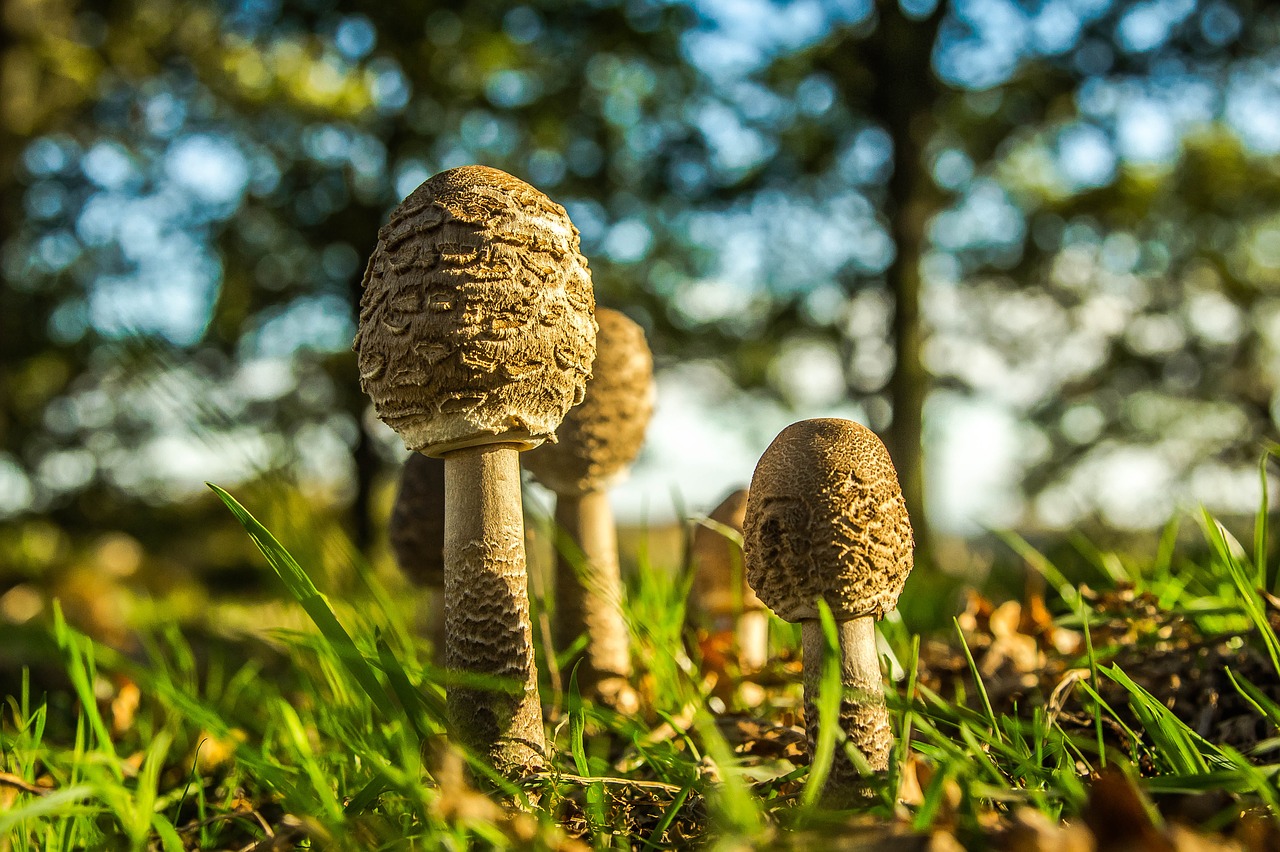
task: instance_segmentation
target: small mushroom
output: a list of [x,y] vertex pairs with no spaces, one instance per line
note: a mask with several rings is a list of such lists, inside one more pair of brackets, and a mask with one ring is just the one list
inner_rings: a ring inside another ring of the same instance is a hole
[[399,486],[390,521],[389,541],[399,567],[415,585],[431,588],[441,588],[444,581],[443,555],[445,532],[445,477],[443,460],[416,453],[410,455],[403,465]]
[[549,439],[569,408],[581,401],[594,353],[594,299],[589,269],[579,249],[579,235],[563,208],[527,184],[491,167],[470,166],[444,171],[427,180],[395,209],[380,234],[365,274],[355,347],[362,385],[380,418],[399,433],[408,449],[444,459],[446,498],[444,541],[445,663],[448,668],[517,684],[514,692],[468,686],[449,689],[448,702],[452,723],[463,744],[486,756],[500,772],[517,777],[544,765],[545,741],[532,643],[518,454]]
[[555,637],[558,647],[567,647],[585,632],[588,638],[585,660],[578,673],[582,686],[623,712],[637,709],[637,700],[627,681],[632,673],[629,636],[621,608],[622,590],[614,520],[607,496],[607,488],[623,476],[641,448],[654,401],[652,357],[641,328],[619,311],[599,308],[596,357],[583,401],[569,411],[557,432],[558,444],[545,444],[524,457],[525,468],[557,495],[555,522],[582,552],[581,568],[561,550],[556,561]]
[[742,534],[749,491],[738,489],[729,494],[707,517],[715,526],[700,523],[695,526],[691,548],[693,579],[687,613],[691,622],[705,626],[718,633],[735,633],[739,666],[743,672],[757,671],[764,666],[768,655],[768,619],[765,606],[746,581],[743,551],[738,541],[725,534],[723,527]]
[[[433,607],[438,605],[444,588],[445,490],[444,460],[413,452],[403,464],[398,489],[389,524],[389,543],[398,565],[410,582],[431,592]],[[444,644],[444,620],[439,610],[433,610],[427,634],[436,656],[442,655]]]
[[[894,607],[913,564],[913,535],[896,473],[885,447],[870,429],[843,419],[815,419],[792,424],[781,432],[763,454],[753,474],[744,527],[744,546],[748,581],[762,600],[781,618],[802,624],[806,728],[811,747],[817,742],[819,720],[815,708],[826,646],[816,601],[825,599],[838,625],[841,680],[844,690],[839,712],[839,726],[876,772],[887,769],[892,740],[873,623]],[[842,800],[859,795],[858,771],[838,747],[826,789],[827,795]]]

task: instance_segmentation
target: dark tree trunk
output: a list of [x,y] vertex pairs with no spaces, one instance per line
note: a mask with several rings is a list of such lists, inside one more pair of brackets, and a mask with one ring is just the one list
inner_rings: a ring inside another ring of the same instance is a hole
[[942,201],[925,163],[925,147],[934,128],[940,85],[931,68],[931,56],[945,4],[939,3],[938,9],[924,20],[906,18],[896,0],[878,3],[880,17],[878,34],[867,43],[871,68],[877,73],[869,103],[871,115],[880,120],[894,142],[894,169],[887,186],[886,213],[896,249],[895,259],[885,273],[895,306],[892,326],[896,363],[888,386],[893,415],[885,440],[895,463],[916,536],[918,564],[930,564],[932,553],[930,527],[925,509],[925,487],[922,450],[923,408],[929,382],[921,358],[923,335],[920,311],[921,278],[920,263],[925,248],[927,223]]

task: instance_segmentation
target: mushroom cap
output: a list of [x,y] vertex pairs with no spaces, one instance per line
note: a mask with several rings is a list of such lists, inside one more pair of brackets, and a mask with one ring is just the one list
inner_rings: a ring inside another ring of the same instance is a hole
[[762,601],[784,620],[795,621],[818,618],[817,598],[825,599],[837,621],[870,616],[878,619],[894,607],[913,564],[913,534],[894,466],[882,442],[870,429],[851,421],[835,418],[806,420],[790,425],[777,436],[759,460],[752,479],[743,531],[747,579]]
[[418,585],[442,588],[444,583],[445,491],[444,461],[413,452],[404,464],[389,526],[390,545],[399,567],[411,581]]
[[[739,600],[742,611],[764,610],[764,604],[746,582],[744,571],[745,561],[740,546],[720,531],[698,523],[694,529],[691,543],[693,566],[691,593],[692,606],[712,616],[738,615]],[[711,520],[742,533],[749,493],[748,489],[738,489],[729,494],[707,517]],[[736,578],[740,586],[740,590],[733,587]]]
[[544,445],[522,457],[525,467],[544,485],[559,495],[577,496],[604,490],[625,471],[639,453],[654,406],[653,361],[641,327],[622,313],[611,309],[597,309],[596,314],[599,330],[596,339],[596,356],[583,401],[570,410],[557,430],[557,443]]
[[467,166],[442,172],[425,181],[395,209],[380,235],[364,276],[358,332],[354,342],[363,390],[372,398],[378,416],[399,433],[408,449],[432,455],[489,443],[509,443],[528,450],[550,437],[568,409],[581,401],[595,351],[594,298],[590,273],[579,247],[579,235],[563,208],[526,183],[494,168]]

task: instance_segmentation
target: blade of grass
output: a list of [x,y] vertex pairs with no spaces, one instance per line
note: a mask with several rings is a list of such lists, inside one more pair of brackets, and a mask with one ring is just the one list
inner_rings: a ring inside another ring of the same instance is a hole
[[1280,771],[1280,766],[1271,766],[1251,767],[1254,772],[1245,772],[1240,769],[1216,770],[1192,776],[1182,775],[1157,775],[1144,779],[1143,785],[1149,793],[1192,794],[1210,792],[1216,793],[1221,792],[1241,794],[1257,793],[1260,786],[1259,779],[1273,786]]
[[1133,576],[1116,553],[1102,550],[1093,544],[1083,533],[1073,532],[1068,538],[1074,548],[1098,573],[1110,587],[1139,579]]
[[1235,766],[1236,770],[1246,781],[1249,790],[1259,796],[1267,805],[1273,814],[1280,810],[1280,802],[1275,785],[1275,772],[1265,773],[1237,750],[1227,745],[1223,745],[1221,750],[1225,758]]
[[687,800],[691,792],[692,788],[685,785],[670,805],[665,811],[648,837],[644,839],[644,850],[656,850],[669,848],[668,844],[663,843],[662,838]]
[[722,771],[721,783],[707,791],[714,794],[708,797],[715,808],[716,818],[726,833],[730,832],[741,838],[758,838],[762,830],[761,802],[750,788],[738,767],[738,761],[732,749],[715,723],[712,714],[699,707],[695,713],[693,723],[704,745],[704,752]]
[[238,520],[293,596],[297,599],[341,661],[373,702],[375,707],[384,706],[389,697],[361,652],[309,577],[292,556],[256,518],[226,491],[211,483],[205,483],[223,502]]
[[1016,533],[1009,531],[995,531],[996,535],[1031,567],[1043,575],[1047,581],[1055,587],[1062,600],[1073,605],[1080,594],[1074,584],[1070,583],[1057,567],[1046,557],[1037,550],[1025,539]]
[[1173,575],[1172,566],[1181,520],[1179,515],[1175,514],[1162,529],[1151,573],[1154,583],[1161,586],[1165,580],[1171,579]]
[[33,799],[26,803],[11,807],[7,810],[0,812],[0,836],[6,835],[17,825],[28,820],[36,820],[43,817],[56,814],[66,815],[68,806],[95,794],[95,787],[88,784],[73,785]]
[[[906,763],[910,751],[912,731],[915,714],[915,702],[919,671],[920,637],[913,634],[911,642],[911,659],[907,675],[902,711],[901,735],[897,744],[898,755],[895,764],[898,773]],[[896,782],[892,788],[897,789]]]
[[968,646],[957,618],[953,618],[953,624],[970,671],[973,677],[988,721],[997,739],[1001,739],[998,722],[983,680],[970,649]]
[[[1080,618],[1085,640],[1086,654],[1090,672],[1091,683],[1099,683],[1097,658],[1092,641],[1088,615],[1089,611],[1083,599],[1080,599]],[[1105,769],[1107,765],[1106,751],[1104,741],[1104,735],[1101,703],[1094,701],[1093,705],[1094,727],[1100,767]]]
[[825,647],[821,661],[802,660],[804,666],[821,665],[820,689],[818,696],[806,697],[806,703],[812,703],[818,714],[818,736],[811,756],[810,771],[801,795],[801,808],[809,812],[817,805],[834,761],[840,702],[842,698],[839,639],[835,621],[825,600],[819,599],[818,606]]
[[1259,472],[1261,496],[1255,520],[1254,537],[1254,562],[1257,575],[1256,586],[1262,589],[1269,588],[1267,577],[1267,560],[1269,549],[1269,489],[1268,466],[1269,454],[1264,454],[1259,461]]
[[[137,845],[141,846],[145,840],[154,821],[156,803],[160,774],[164,767],[164,762],[172,742],[172,737],[167,731],[161,731],[154,738],[147,750],[139,774],[131,813],[127,815],[129,822],[126,829]],[[126,818],[125,813],[118,816],[123,822]]]
[[1255,685],[1229,668],[1225,670],[1229,679],[1238,691],[1255,709],[1262,717],[1266,719],[1274,726],[1280,727],[1280,706]]
[[1106,701],[1090,682],[1081,680],[1078,684],[1101,709],[1106,712],[1132,742],[1137,743],[1140,737]]
[[1135,682],[1115,664],[1102,671],[1129,693],[1130,705],[1155,749],[1155,756],[1163,759],[1174,772],[1186,775],[1198,775],[1211,771],[1207,756],[1221,757],[1221,751],[1191,729],[1171,712],[1164,704]]
[[574,665],[570,675],[567,700],[570,737],[570,750],[578,774],[584,777],[590,775],[589,763],[586,756],[584,739],[585,727],[585,712],[577,679],[579,663]]
[[941,811],[947,795],[946,785],[953,775],[958,764],[949,762],[938,769],[923,792],[921,803],[912,822],[913,831],[921,833],[930,829]]
[[277,709],[284,724],[284,732],[293,751],[291,758],[301,764],[301,769],[309,781],[314,795],[307,797],[313,802],[316,809],[322,811],[329,825],[340,825],[344,820],[344,813],[333,789],[332,779],[319,762],[311,743],[311,733],[293,707],[283,703]]
[[1222,528],[1207,510],[1202,508],[1202,518],[1206,535],[1220,562],[1227,568],[1231,580],[1236,589],[1242,609],[1261,638],[1276,672],[1280,674],[1280,640],[1269,624],[1261,597],[1246,571],[1232,551]]
[[186,847],[177,831],[171,822],[161,813],[152,814],[151,826],[155,833],[159,836],[161,849],[165,852],[184,852]]
[[107,761],[118,781],[123,780],[113,741],[108,728],[99,710],[94,685],[97,673],[92,640],[76,631],[65,621],[59,601],[53,601],[54,613],[54,636],[65,657],[65,667],[81,706],[82,719],[87,722],[93,733],[97,748],[102,750],[112,759]]
[[380,664],[391,688],[397,697],[404,711],[409,724],[412,728],[419,744],[428,737],[421,720],[422,710],[421,696],[413,688],[406,673],[384,638],[379,633],[376,637],[376,643]]
[[375,772],[374,777],[350,799],[344,808],[344,812],[349,815],[354,815],[362,813],[375,803],[381,795],[393,786],[389,780],[383,774]]

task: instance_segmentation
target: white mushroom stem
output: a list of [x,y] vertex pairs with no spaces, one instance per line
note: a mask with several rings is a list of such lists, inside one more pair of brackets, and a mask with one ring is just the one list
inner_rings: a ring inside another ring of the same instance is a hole
[[445,456],[445,484],[446,498],[444,556],[446,667],[463,673],[503,679],[516,685],[515,692],[494,691],[457,685],[447,690],[450,715],[462,743],[487,757],[498,771],[512,777],[541,769],[546,751],[530,621],[518,452],[513,444],[496,444],[458,450]]
[[556,643],[565,649],[585,633],[589,637],[584,664],[579,671],[579,680],[585,691],[596,690],[603,698],[623,688],[631,673],[629,635],[621,605],[622,591],[614,518],[606,492],[596,491],[577,496],[558,495],[554,520],[562,533],[582,551],[581,563],[557,547],[556,576]]
[[[874,619],[868,616],[837,622],[842,694],[837,719],[833,720],[848,737],[848,741],[862,753],[873,771],[887,770],[893,740],[886,706],[875,635]],[[815,619],[806,619],[802,622],[802,643],[806,730],[812,755],[818,739],[820,721],[817,707],[827,646],[821,622]],[[826,787],[827,791],[837,793],[854,789],[861,774],[838,743]]]

